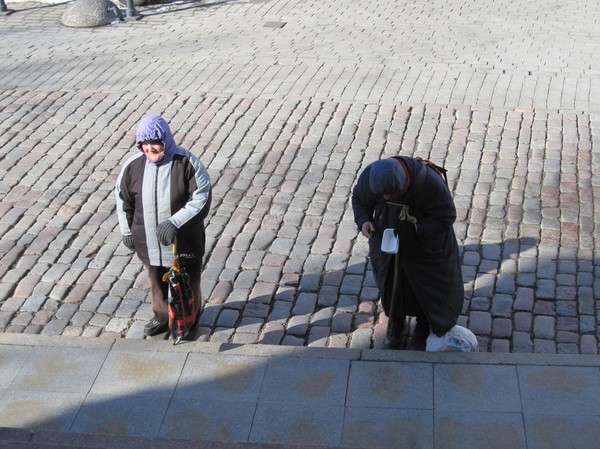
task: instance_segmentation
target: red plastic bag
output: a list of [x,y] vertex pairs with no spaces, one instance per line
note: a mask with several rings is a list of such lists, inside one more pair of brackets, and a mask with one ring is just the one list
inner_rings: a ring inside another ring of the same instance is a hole
[[189,275],[184,267],[179,267],[179,258],[176,251],[176,244],[173,244],[173,250],[174,256],[172,266],[168,273],[165,274],[163,280],[169,283],[168,314],[169,318],[168,323],[173,344],[177,344],[186,338],[195,325],[197,316],[196,304],[193,291],[190,284]]

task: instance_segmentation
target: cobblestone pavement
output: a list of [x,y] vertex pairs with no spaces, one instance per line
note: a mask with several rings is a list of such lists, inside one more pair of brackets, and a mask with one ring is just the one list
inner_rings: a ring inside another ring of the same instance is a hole
[[151,316],[147,282],[140,262],[120,242],[112,190],[121,162],[131,153],[135,126],[143,114],[161,114],[171,123],[177,142],[199,155],[208,168],[215,188],[202,290],[207,302],[197,338],[206,341],[363,348],[380,347],[385,331],[385,318],[378,310],[365,239],[357,235],[349,203],[350,191],[362,167],[384,155],[422,155],[446,166],[458,211],[456,229],[462,253],[466,295],[460,323],[475,331],[483,351],[598,354],[600,289],[599,225],[600,199],[600,8],[597,2],[561,1],[364,1],[233,0],[209,3],[181,1],[140,7],[142,19],[93,29],[64,28],[59,21],[66,4],[6,3],[16,12],[0,17],[0,331],[93,337],[143,338],[143,326]]

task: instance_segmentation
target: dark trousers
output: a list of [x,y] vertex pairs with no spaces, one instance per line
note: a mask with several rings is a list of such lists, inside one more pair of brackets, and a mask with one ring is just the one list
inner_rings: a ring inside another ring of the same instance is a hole
[[[168,307],[167,303],[168,297],[168,282],[163,281],[163,276],[170,271],[169,267],[152,266],[146,265],[151,291],[151,304],[155,319],[162,323],[168,322]],[[184,266],[189,275],[190,283],[194,295],[196,306],[196,310],[201,311],[204,306],[201,295],[201,263],[199,262]]]

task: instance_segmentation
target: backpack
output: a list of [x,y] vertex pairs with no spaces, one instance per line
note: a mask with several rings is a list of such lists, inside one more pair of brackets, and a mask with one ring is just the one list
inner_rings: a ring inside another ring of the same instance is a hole
[[[431,161],[430,160],[419,157],[415,158],[420,161],[424,167],[428,166],[432,168],[436,173],[441,176],[444,181],[447,186],[448,184],[447,175],[447,171],[448,170],[443,167],[437,165]],[[417,177],[423,172],[422,168],[417,176]]]
[[417,194],[420,191],[424,182],[427,170],[427,167],[429,167],[435,171],[443,180],[448,188],[447,174],[447,170],[443,167],[439,166],[427,159],[418,157],[414,158],[422,163],[421,168],[418,172],[415,178],[414,185],[414,190]]

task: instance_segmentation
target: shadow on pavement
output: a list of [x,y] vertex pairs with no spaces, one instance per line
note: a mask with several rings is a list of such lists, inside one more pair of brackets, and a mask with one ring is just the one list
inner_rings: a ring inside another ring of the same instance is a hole
[[[207,2],[190,0],[177,0],[173,1],[149,2],[144,5],[137,8],[143,13],[143,16],[148,16],[161,15],[166,13],[179,12],[196,9],[202,9],[220,6],[226,4],[235,3],[239,0],[232,0],[210,1]],[[127,0],[120,0],[124,3]]]

